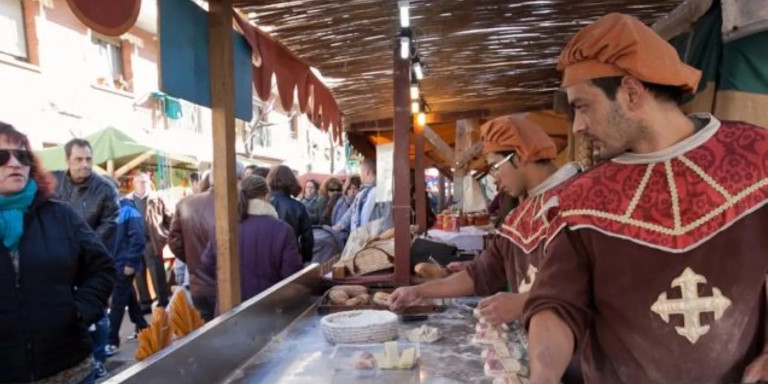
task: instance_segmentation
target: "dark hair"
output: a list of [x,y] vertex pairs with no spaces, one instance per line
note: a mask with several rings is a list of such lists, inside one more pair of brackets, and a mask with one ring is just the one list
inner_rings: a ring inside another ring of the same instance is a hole
[[314,185],[316,193],[320,192],[319,191],[320,186],[318,182],[317,181],[313,179],[308,179],[302,187],[303,189],[305,185],[306,187],[306,183],[311,183]]
[[366,158],[361,164],[361,169],[367,169],[371,171],[375,176],[376,172],[376,160],[368,158]]
[[342,192],[343,196],[346,196],[348,191],[351,187],[352,185],[356,186],[359,190],[362,184],[362,183],[361,179],[359,175],[350,175],[346,180],[344,184]]
[[245,166],[245,170],[250,170],[252,174],[259,168],[257,165],[252,164]]
[[30,167],[30,174],[29,178],[36,181],[38,188],[38,194],[44,197],[49,197],[53,195],[55,188],[55,180],[52,175],[43,168],[39,158],[32,149],[27,136],[15,129],[12,125],[0,121],[0,136],[4,136],[8,142],[15,142],[28,151],[31,157],[32,163]]
[[200,181],[200,192],[205,192],[207,191],[212,187],[210,178],[211,174],[209,170],[208,170],[203,173],[203,174]]
[[260,176],[266,179],[270,171],[270,168],[266,167],[257,167],[253,172],[252,174]]
[[[658,100],[675,103],[677,106],[681,105],[685,94],[682,88],[674,86],[655,84],[656,83],[641,82],[648,92],[650,93]],[[612,77],[603,77],[590,80],[591,84],[601,89],[608,98],[608,99],[615,102],[618,89],[620,88],[623,77],[621,76],[616,76]]]
[[75,146],[83,148],[87,148],[92,152],[93,150],[91,145],[88,140],[77,138],[71,140],[65,144],[65,154],[67,159],[69,159],[71,155],[72,147]]
[[280,191],[291,196],[298,196],[302,189],[298,182],[298,181],[290,168],[284,165],[278,165],[272,167],[266,179],[268,183],[269,187],[272,191]]
[[240,188],[238,194],[238,211],[241,222],[246,219],[248,215],[249,200],[265,198],[270,191],[265,179],[257,175],[249,175],[240,182]]
[[193,172],[189,175],[189,179],[190,183],[195,183],[200,181],[200,176],[198,172]]

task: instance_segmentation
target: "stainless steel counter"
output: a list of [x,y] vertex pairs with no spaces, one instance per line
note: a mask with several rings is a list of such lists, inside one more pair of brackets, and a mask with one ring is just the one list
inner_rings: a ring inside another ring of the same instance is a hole
[[[344,345],[335,346],[324,339],[320,329],[320,316],[316,314],[316,307],[312,306],[289,327],[273,339],[266,347],[222,382],[230,384],[283,383],[289,384],[374,383],[419,384],[423,383],[438,384],[461,383],[491,383],[490,379],[484,377],[483,368],[482,349],[471,342],[476,322],[472,315],[473,305],[478,300],[468,299],[452,300],[445,312],[431,315],[427,321],[400,323],[401,334],[405,331],[426,324],[440,329],[442,339],[432,344],[420,344],[421,357],[418,366],[408,371],[374,370],[357,370],[352,367],[352,357],[355,351],[382,351],[381,344],[360,346]],[[510,329],[510,343],[518,344],[522,351],[526,350],[524,333],[518,322]],[[400,337],[400,344],[409,344]]]

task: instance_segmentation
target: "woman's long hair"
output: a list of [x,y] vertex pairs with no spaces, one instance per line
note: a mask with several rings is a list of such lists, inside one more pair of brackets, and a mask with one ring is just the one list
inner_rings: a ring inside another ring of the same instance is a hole
[[15,129],[12,125],[0,121],[0,136],[4,136],[9,143],[17,143],[25,150],[30,152],[32,163],[30,167],[30,174],[28,178],[36,181],[38,188],[38,194],[44,197],[48,197],[52,196],[55,190],[55,180],[52,175],[43,168],[39,158],[32,149],[27,136]]
[[[330,222],[333,210],[337,202],[342,196],[343,185],[340,180],[334,177],[330,177],[324,181],[320,188],[319,193],[320,196],[325,196],[327,199],[326,205],[322,214],[322,218],[324,222]],[[334,189],[339,191],[338,193],[330,194],[329,190]]]
[[257,175],[251,175],[244,178],[240,183],[240,189],[238,195],[238,212],[240,220],[241,221],[245,220],[248,216],[248,209],[250,200],[257,199],[265,199],[268,194],[269,194],[270,190],[266,180],[262,177]]
[[333,177],[328,177],[322,184],[319,188],[318,193],[321,196],[329,197],[329,190],[336,189],[341,192],[343,185],[341,181],[337,178]]
[[296,197],[300,194],[302,189],[298,182],[298,181],[292,170],[288,167],[284,165],[278,165],[272,167],[266,179],[268,183],[269,187],[272,191],[281,191],[287,195]]

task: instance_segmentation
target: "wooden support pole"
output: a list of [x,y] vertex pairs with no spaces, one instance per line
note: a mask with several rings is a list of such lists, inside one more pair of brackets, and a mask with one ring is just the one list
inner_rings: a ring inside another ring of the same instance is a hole
[[409,140],[411,117],[409,98],[410,78],[410,60],[400,58],[400,49],[399,44],[395,44],[393,51],[394,68],[393,72],[394,92],[393,98],[394,102],[394,190],[393,213],[395,233],[395,258],[394,281],[395,285],[408,285],[410,281],[411,270],[410,265],[410,178],[409,172],[410,166],[409,152],[410,146]]
[[431,143],[437,150],[441,155],[447,159],[451,160],[455,158],[455,152],[452,147],[448,144],[429,126],[425,125],[423,128],[423,134],[427,141]]
[[466,169],[462,167],[458,167],[459,158],[466,148],[468,139],[468,125],[463,123],[463,121],[457,121],[456,126],[456,136],[454,166],[455,167],[453,185],[454,183],[453,194],[454,202],[461,204],[463,196],[463,182],[466,175]]
[[218,303],[220,312],[227,312],[241,302],[240,263],[238,247],[237,208],[237,182],[235,172],[235,139],[234,61],[232,37],[232,25],[233,15],[232,0],[209,0],[209,48],[212,122],[213,130],[213,151],[215,160],[213,166],[216,234],[218,259],[217,263]]
[[109,159],[107,162],[107,172],[110,176],[114,176],[115,172],[115,163],[113,159]]
[[420,233],[424,233],[430,228],[427,228],[427,211],[425,175],[425,126],[420,125],[414,115],[413,121],[414,133],[413,132],[415,155],[415,176],[414,180],[415,186],[414,190],[415,194],[416,223]]

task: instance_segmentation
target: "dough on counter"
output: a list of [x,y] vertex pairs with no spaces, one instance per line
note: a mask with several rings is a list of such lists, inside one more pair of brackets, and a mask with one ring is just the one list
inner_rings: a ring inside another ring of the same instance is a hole
[[368,370],[374,368],[375,364],[375,359],[373,355],[368,352],[364,351],[359,351],[355,353],[353,365],[355,369]]
[[403,353],[401,357],[398,365],[399,369],[407,370],[412,369],[415,365],[417,360],[416,353],[416,349],[413,347],[406,349]]
[[494,344],[501,342],[505,342],[508,338],[507,333],[501,331],[491,330],[481,330],[476,332],[473,338],[472,342],[477,345],[481,345]]
[[390,298],[390,294],[382,291],[380,291],[375,293],[372,299],[373,303],[378,305],[387,306],[387,308],[390,304],[389,300]]
[[509,347],[505,344],[500,342],[489,345],[482,353],[481,356],[483,359],[490,360],[502,358],[508,358],[521,359],[523,355],[519,348],[513,345]]
[[523,367],[519,360],[510,358],[504,358],[498,359],[487,360],[484,366],[484,371],[486,376],[491,377],[517,376],[523,372]]
[[440,339],[441,336],[438,328],[425,325],[420,326],[422,327],[416,328],[411,330],[406,333],[408,340],[412,342],[419,342],[432,343]]
[[475,328],[477,332],[478,331],[490,329],[495,329],[507,332],[509,328],[506,324],[502,324],[499,326],[494,327],[490,324],[486,322],[478,322],[478,323]]

